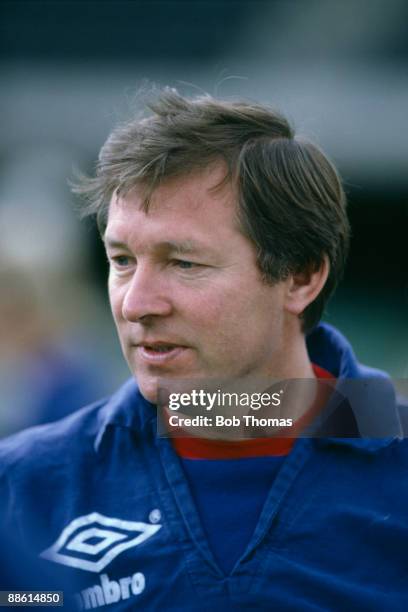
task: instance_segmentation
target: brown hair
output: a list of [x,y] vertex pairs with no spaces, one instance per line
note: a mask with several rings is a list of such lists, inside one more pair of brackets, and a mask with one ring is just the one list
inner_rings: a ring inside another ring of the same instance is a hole
[[342,275],[348,250],[349,234],[345,195],[337,171],[322,151],[308,141],[296,139],[292,128],[282,115],[262,105],[240,101],[234,102],[221,101],[208,95],[191,99],[183,97],[175,89],[164,89],[147,105],[153,114],[143,119],[134,119],[116,128],[101,149],[95,178],[81,178],[73,189],[86,197],[83,215],[96,214],[99,228],[102,234],[106,227],[110,199],[114,191],[123,196],[137,185],[144,189],[146,210],[153,190],[167,178],[185,175],[221,159],[226,163],[228,171],[223,183],[229,180],[236,186],[238,195],[238,212],[244,234],[253,242],[257,250],[259,267],[265,281],[274,283],[284,279],[290,274],[318,268],[326,254],[330,263],[329,277],[319,296],[302,313],[304,331],[309,331],[320,319],[326,302]]

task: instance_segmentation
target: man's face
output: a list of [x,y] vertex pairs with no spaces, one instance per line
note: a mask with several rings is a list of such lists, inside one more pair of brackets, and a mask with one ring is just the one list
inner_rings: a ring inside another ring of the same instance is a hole
[[257,266],[255,248],[239,230],[234,193],[229,185],[217,191],[210,191],[225,175],[225,168],[221,163],[200,173],[165,182],[154,191],[148,212],[142,211],[142,198],[135,190],[123,199],[112,198],[105,238],[105,243],[110,264],[109,291],[112,310],[124,354],[145,398],[155,403],[159,379],[234,378],[252,374],[277,377],[282,371],[288,340],[287,314],[284,305],[286,282],[270,286],[263,282]]

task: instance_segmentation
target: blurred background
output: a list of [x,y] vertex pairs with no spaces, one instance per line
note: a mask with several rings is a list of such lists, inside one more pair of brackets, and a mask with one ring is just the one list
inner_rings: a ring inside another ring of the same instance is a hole
[[0,141],[0,436],[31,424],[51,420],[111,392],[128,374],[116,338],[106,295],[106,261],[94,224],[79,222],[67,181],[76,167],[91,173],[98,151],[113,126],[139,107],[138,89],[146,83],[175,86],[186,95],[204,90],[221,97],[243,97],[270,104],[284,111],[300,132],[321,145],[338,166],[345,182],[353,231],[351,255],[343,284],[328,307],[326,318],[350,338],[361,361],[388,370],[394,378],[408,378],[408,126],[408,3],[404,0],[192,1],[85,1],[17,1],[0,3],[1,136]]

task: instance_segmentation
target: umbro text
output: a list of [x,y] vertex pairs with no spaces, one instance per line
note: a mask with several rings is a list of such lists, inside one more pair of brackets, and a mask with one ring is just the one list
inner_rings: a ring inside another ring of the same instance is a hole
[[130,576],[121,578],[118,580],[110,580],[107,574],[100,574],[100,584],[96,584],[77,593],[75,597],[79,610],[87,610],[119,602],[141,594],[145,588],[145,577],[143,573],[138,572]]

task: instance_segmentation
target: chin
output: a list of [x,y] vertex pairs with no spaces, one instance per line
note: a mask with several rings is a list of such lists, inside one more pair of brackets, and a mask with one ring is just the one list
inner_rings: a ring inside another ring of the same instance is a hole
[[159,385],[157,380],[155,381],[144,381],[139,379],[135,376],[140,391],[144,398],[152,404],[156,404],[158,399],[158,389]]

